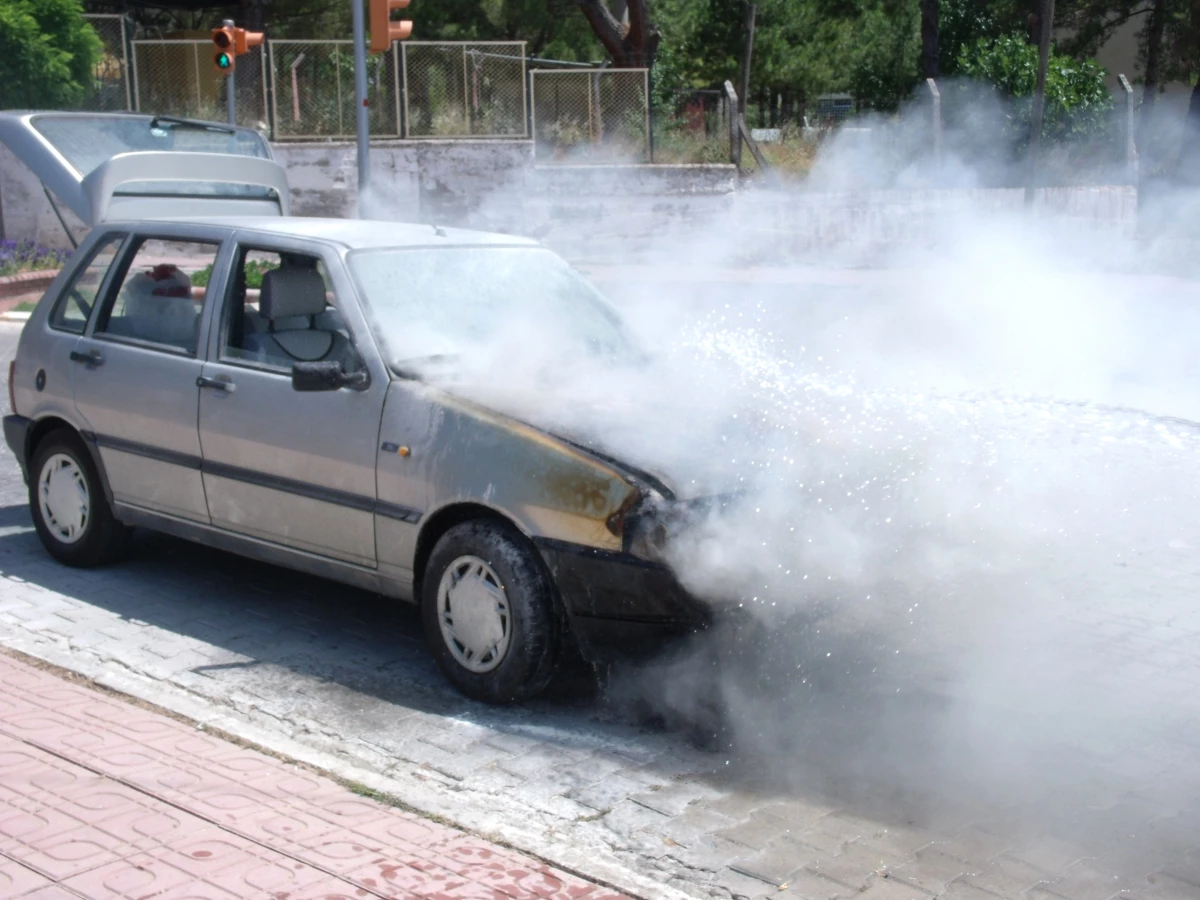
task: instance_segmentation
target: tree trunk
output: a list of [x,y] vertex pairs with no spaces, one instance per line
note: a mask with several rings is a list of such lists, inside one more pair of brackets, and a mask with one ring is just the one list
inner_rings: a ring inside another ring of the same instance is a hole
[[1138,145],[1144,147],[1148,142],[1149,128],[1156,99],[1161,72],[1161,58],[1166,12],[1166,0],[1155,0],[1147,26],[1146,61],[1142,106],[1138,126]]
[[625,7],[626,24],[616,17],[603,0],[576,0],[597,38],[601,42],[616,68],[648,68],[652,65],[660,37],[658,29],[649,22],[648,0],[627,0]]
[[939,58],[939,22],[938,18],[939,0],[921,0],[921,30],[922,48],[921,59],[922,77],[935,79],[940,75]]

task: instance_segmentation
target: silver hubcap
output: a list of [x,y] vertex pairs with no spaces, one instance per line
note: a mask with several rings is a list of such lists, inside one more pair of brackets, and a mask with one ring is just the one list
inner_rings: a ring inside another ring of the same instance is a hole
[[504,658],[511,642],[511,620],[508,601],[501,580],[490,566],[478,557],[467,555],[456,559],[444,572],[438,588],[438,617],[444,643],[459,664],[473,673],[486,673],[496,668]]
[[65,454],[59,453],[51,456],[42,467],[38,483],[38,497],[42,518],[50,533],[59,541],[65,544],[73,544],[83,536],[90,519],[90,495],[84,473],[74,459]]

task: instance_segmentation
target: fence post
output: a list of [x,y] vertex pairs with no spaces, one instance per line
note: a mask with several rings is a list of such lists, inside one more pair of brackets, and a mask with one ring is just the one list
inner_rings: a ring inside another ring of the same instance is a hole
[[133,99],[133,111],[140,111],[140,87],[138,81],[137,58],[137,42],[131,42],[131,65],[132,77]]
[[654,159],[654,143],[653,124],[654,120],[653,111],[653,71],[652,64],[647,67],[645,79],[646,101],[646,119],[648,154],[648,162],[653,165]]
[[401,64],[403,75],[402,86],[403,94],[402,105],[403,113],[401,138],[409,138],[410,119],[409,98],[409,82],[407,62],[407,45],[403,42],[395,42],[399,44],[400,52]]
[[400,94],[402,79],[405,77],[401,73],[401,67],[400,48],[404,46],[404,41],[391,41],[391,65],[392,83],[396,92],[396,137],[404,138],[404,119],[402,98]]
[[530,112],[531,102],[530,93],[533,85],[529,82],[528,69],[527,42],[521,42],[521,60],[522,72],[521,76],[522,90],[522,120],[526,135],[531,137],[530,120]]
[[1124,152],[1128,178],[1130,185],[1138,186],[1138,159],[1135,141],[1135,107],[1133,89],[1125,75],[1119,74],[1118,78],[1125,96]]
[[463,86],[464,90],[463,97],[463,103],[464,121],[467,136],[472,135],[471,110],[470,100],[471,94],[470,73],[469,68],[467,47],[466,43],[462,43]]
[[132,37],[127,34],[126,24],[127,20],[123,13],[120,19],[122,50],[122,69],[126,98],[126,110],[134,110],[131,82],[132,78],[130,65]]
[[727,80],[724,85],[730,112],[729,116],[730,134],[730,161],[737,169],[739,176],[741,172],[741,138],[738,126],[738,96],[731,82]]
[[274,62],[273,57],[272,42],[265,39],[260,50],[261,74],[263,89],[263,109],[269,136],[273,141],[276,132],[277,112],[275,99]]
[[943,144],[943,122],[940,90],[933,78],[927,78],[926,82],[932,99],[932,117],[931,121],[933,142],[933,152],[935,165],[939,170],[942,164]]

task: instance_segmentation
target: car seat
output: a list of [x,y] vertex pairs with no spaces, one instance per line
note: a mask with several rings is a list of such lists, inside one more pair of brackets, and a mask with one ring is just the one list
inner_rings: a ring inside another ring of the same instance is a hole
[[265,322],[265,330],[255,329],[245,334],[244,343],[246,352],[255,358],[285,366],[297,361],[339,360],[345,369],[350,369],[354,354],[347,337],[333,327],[326,313],[326,292],[324,280],[316,269],[281,267],[264,273],[259,303],[259,315]]

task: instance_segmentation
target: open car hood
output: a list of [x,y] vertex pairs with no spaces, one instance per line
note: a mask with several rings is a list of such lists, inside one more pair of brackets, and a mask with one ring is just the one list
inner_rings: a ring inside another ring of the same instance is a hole
[[271,158],[269,145],[253,130],[208,123],[131,114],[35,113],[0,113],[0,139],[52,193],[88,226],[119,219],[176,218],[221,215],[288,215],[289,195],[286,171]]

